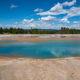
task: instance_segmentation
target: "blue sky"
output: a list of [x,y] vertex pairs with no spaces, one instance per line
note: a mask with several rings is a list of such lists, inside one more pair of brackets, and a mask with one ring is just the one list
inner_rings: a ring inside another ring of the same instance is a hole
[[45,29],[60,29],[62,25],[64,28],[64,26],[67,27],[71,28],[80,29],[80,0],[0,0],[0,26],[4,28],[6,27],[9,28],[9,27],[18,28],[30,29],[32,26],[32,28]]

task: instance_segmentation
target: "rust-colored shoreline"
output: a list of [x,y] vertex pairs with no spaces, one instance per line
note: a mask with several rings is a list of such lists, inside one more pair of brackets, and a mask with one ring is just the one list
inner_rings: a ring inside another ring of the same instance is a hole
[[17,59],[22,60],[41,60],[39,61],[46,60],[59,60],[72,59],[80,59],[80,56],[73,57],[69,57],[57,58],[46,59],[42,59],[30,58],[26,58],[16,57],[12,57],[0,56],[0,59],[4,59],[5,60],[6,59],[7,60],[11,59],[10,60],[15,59],[19,60]]
[[12,57],[0,56],[0,59],[19,59],[21,57]]
[[[41,41],[54,40],[80,40],[80,38],[12,38],[10,39],[1,39],[0,41],[10,40],[14,40],[18,42],[32,42]],[[22,57],[12,57],[0,56],[0,59],[20,59]],[[62,60],[67,59],[67,57],[64,58],[52,58],[47,60],[52,60],[57,59]],[[24,59],[37,60],[46,60],[44,59],[40,59],[28,58],[22,58]],[[78,56],[76,57],[72,57],[71,58],[80,59],[80,57]],[[69,58],[71,57],[68,57]]]
[[41,41],[54,40],[80,40],[80,38],[12,38],[10,39],[1,39],[0,41],[11,40],[15,40],[19,42],[32,42]]

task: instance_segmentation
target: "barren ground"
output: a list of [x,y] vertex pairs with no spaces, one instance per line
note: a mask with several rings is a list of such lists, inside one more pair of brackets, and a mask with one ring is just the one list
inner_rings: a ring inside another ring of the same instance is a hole
[[19,59],[13,58],[15,59],[8,58],[4,57],[6,58],[1,58],[0,61],[0,80],[80,80],[80,57],[70,58],[50,59],[42,59],[44,60],[40,59],[29,59],[25,58],[27,59],[17,58]]

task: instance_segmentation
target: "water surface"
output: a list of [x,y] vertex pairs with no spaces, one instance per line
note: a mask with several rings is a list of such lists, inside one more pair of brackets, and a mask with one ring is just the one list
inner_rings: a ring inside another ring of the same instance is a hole
[[33,42],[23,42],[9,41],[4,41],[0,42],[0,43],[4,43],[5,44],[0,44],[0,56],[16,57],[31,58],[36,58],[40,59],[49,58],[56,58],[69,57],[80,56],[80,40],[47,40],[49,41],[45,41]]

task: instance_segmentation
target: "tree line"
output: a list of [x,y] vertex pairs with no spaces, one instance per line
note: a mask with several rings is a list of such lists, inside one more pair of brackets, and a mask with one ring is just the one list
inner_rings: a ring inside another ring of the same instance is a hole
[[30,30],[26,30],[21,28],[16,28],[18,29],[14,28],[10,27],[11,28],[4,28],[4,30],[1,26],[0,29],[0,34],[80,34],[80,30],[72,29],[67,28],[63,27],[62,26],[60,30],[40,30],[36,28],[32,29],[32,27]]

